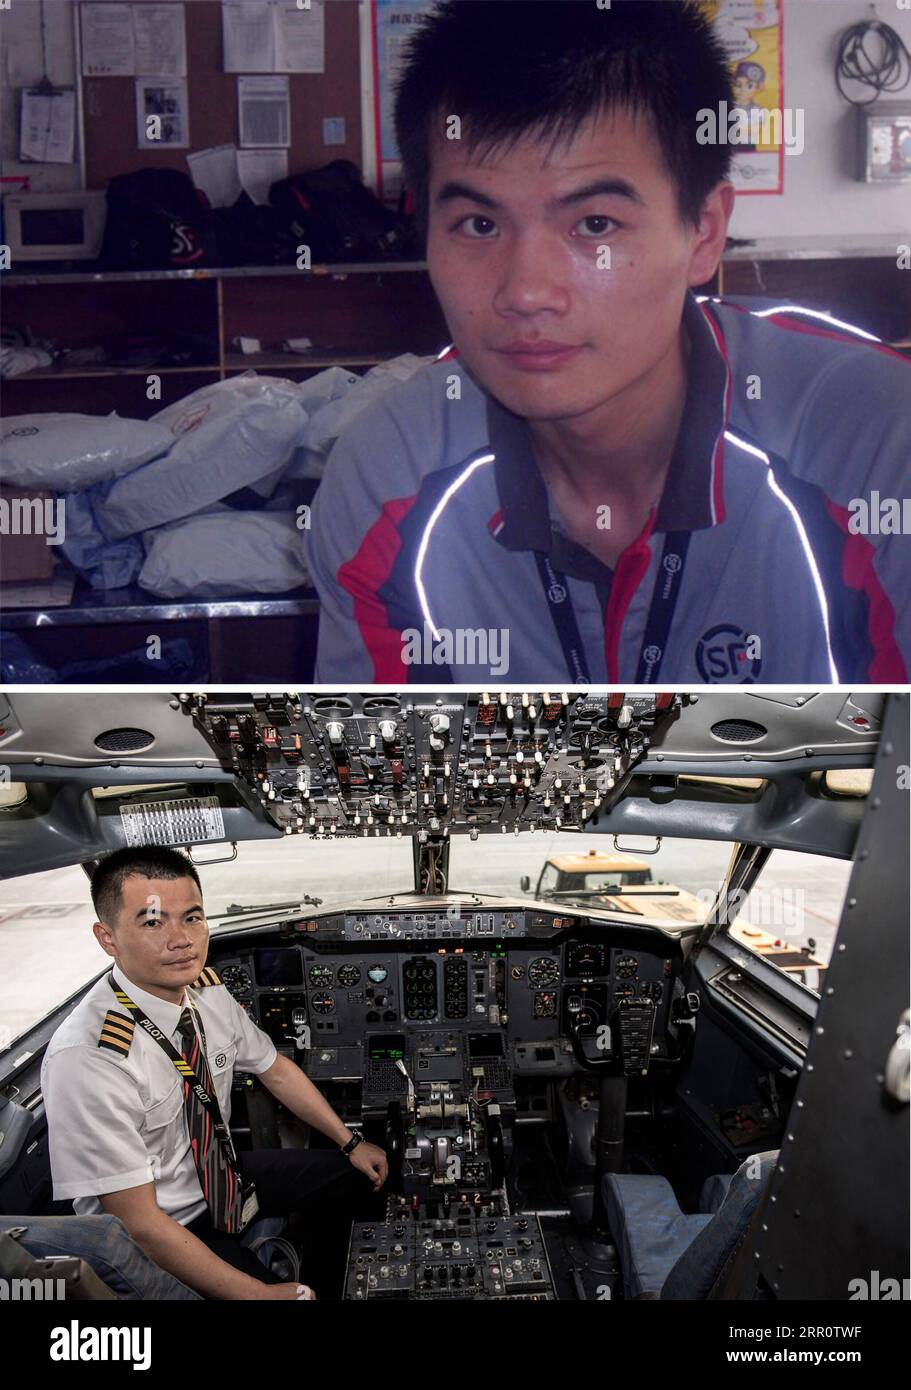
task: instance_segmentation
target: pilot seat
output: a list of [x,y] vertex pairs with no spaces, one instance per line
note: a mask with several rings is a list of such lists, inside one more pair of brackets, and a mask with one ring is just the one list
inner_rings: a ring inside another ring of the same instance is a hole
[[715,1175],[707,1178],[701,1190],[698,1213],[687,1214],[682,1211],[670,1183],[662,1176],[608,1172],[602,1177],[602,1193],[610,1228],[618,1248],[625,1298],[675,1300],[707,1300],[727,1264],[740,1246],[778,1157],[777,1149],[748,1157],[734,1175]]

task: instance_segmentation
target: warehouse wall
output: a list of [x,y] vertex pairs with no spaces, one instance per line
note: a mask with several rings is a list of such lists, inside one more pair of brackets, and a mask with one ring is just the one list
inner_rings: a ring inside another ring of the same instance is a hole
[[[786,106],[803,108],[805,115],[805,151],[785,159],[785,194],[780,197],[749,196],[738,198],[731,235],[747,238],[774,236],[845,236],[869,233],[911,235],[911,184],[873,187],[854,181],[855,113],[839,94],[833,77],[839,37],[847,27],[872,17],[871,6],[859,0],[785,0],[784,43],[784,89]],[[879,19],[894,29],[911,52],[911,9],[899,9],[899,0],[878,0],[876,8]],[[911,102],[911,85],[888,99]]]

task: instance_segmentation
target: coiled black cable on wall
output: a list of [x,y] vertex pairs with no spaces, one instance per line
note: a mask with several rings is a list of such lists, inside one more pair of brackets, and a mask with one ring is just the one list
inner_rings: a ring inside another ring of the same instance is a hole
[[[876,18],[850,26],[841,36],[836,67],[836,84],[841,95],[851,104],[861,106],[872,104],[884,94],[904,90],[911,78],[911,54],[898,33],[888,25]],[[872,96],[851,96],[844,86],[846,82],[858,84],[863,88],[872,89]]]

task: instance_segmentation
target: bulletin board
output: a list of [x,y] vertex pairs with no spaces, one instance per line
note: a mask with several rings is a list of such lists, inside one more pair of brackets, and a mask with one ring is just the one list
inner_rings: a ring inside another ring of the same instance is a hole
[[[111,177],[148,167],[177,169],[188,173],[186,154],[229,143],[239,144],[236,72],[223,72],[222,14],[220,0],[184,0],[189,108],[189,148],[138,148],[135,77],[80,75],[85,149],[86,189],[105,189]],[[321,73],[294,73],[289,76],[291,114],[287,172],[293,174],[317,168],[336,158],[348,159],[362,168],[362,131],[358,0],[329,0],[325,8],[325,71]],[[345,118],[345,144],[324,145],[321,137],[323,117]]]

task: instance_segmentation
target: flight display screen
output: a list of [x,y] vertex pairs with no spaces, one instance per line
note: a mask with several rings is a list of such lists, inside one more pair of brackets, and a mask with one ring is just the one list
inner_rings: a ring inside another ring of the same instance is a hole
[[373,1035],[368,1040],[368,1059],[374,1061],[396,1061],[404,1058],[406,1042],[405,1036],[401,1034],[394,1035]]
[[286,986],[299,986],[303,984],[303,965],[300,952],[294,949],[269,949],[261,948],[254,951],[255,973],[259,984],[271,988]]

